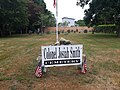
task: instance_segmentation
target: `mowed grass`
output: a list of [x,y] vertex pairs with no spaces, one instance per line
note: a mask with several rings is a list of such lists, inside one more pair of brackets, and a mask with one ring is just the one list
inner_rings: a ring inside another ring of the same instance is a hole
[[36,58],[41,52],[41,46],[48,45],[55,43],[56,39],[56,38],[55,34],[34,35],[29,35],[15,36],[3,38],[0,38],[0,90],[120,90],[120,38],[118,38],[114,35],[106,34],[94,34],[96,35],[88,34],[84,34],[72,33],[67,35],[61,34],[60,33],[59,37],[63,37],[72,41],[73,44],[83,44],[84,46],[84,53],[86,54],[87,58],[87,62],[88,72],[85,74],[80,74],[76,67],[77,66],[57,67],[47,68],[47,73],[44,74],[42,78],[36,78],[34,74],[35,69],[37,64]]

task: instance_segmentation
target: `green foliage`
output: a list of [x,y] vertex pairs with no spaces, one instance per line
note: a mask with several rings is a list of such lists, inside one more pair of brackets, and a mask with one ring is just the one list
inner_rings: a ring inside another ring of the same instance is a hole
[[32,0],[39,5],[42,5],[43,1],[44,0]]
[[46,5],[44,1],[45,0],[0,0],[0,36],[5,34],[9,32],[11,34],[13,32],[20,32],[22,29],[23,31],[26,30],[28,27],[30,30],[40,28],[42,29],[43,25],[44,27],[51,26],[55,26],[55,18],[53,14],[49,11],[46,9]]
[[2,77],[1,79],[0,77],[0,81],[12,80],[12,78],[10,77]]
[[44,1],[45,0],[31,0],[33,1],[29,1],[28,5],[29,17],[29,27],[31,30],[31,27],[38,29],[37,28],[43,29],[43,27],[54,26],[55,26],[55,18],[53,14],[49,11],[46,9],[46,5]]
[[64,26],[68,26],[70,22],[69,22],[66,21],[61,24]]
[[80,26],[86,26],[84,20],[80,20],[76,21],[76,24]]
[[79,5],[83,8],[86,4],[89,4],[87,3],[91,0],[78,0],[77,5]]
[[58,26],[62,27],[60,26],[63,26],[63,24],[64,23],[60,22],[59,21]]
[[40,14],[39,18],[41,21],[42,26],[48,27],[49,26],[55,26],[55,18],[53,14],[49,11],[48,11],[44,14]]
[[98,27],[104,27],[102,26],[107,27],[115,27],[117,25],[113,24],[108,24],[110,25],[98,25]]
[[95,27],[94,26],[95,32],[99,32],[110,33],[114,33],[116,30],[116,25],[113,24],[109,25],[99,25]]
[[28,25],[28,21],[27,8],[27,3],[26,5],[27,1],[25,0],[19,0],[21,1],[15,0],[0,0],[0,31],[7,31],[11,32],[12,31],[16,28],[19,29],[17,28],[23,27]]
[[82,7],[83,7],[88,4],[89,4],[89,9],[87,9],[83,12],[85,12],[84,22],[85,20],[86,25],[91,26],[95,25],[108,24],[116,24],[116,27],[118,27],[117,33],[120,38],[120,29],[119,31],[120,23],[120,0],[91,0],[93,1],[89,0],[78,0],[80,1],[76,4],[79,5]]

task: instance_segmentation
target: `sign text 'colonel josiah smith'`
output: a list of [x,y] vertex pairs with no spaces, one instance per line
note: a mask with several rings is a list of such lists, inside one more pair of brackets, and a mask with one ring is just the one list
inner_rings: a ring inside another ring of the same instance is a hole
[[[46,61],[47,62],[51,63],[51,66],[57,66],[57,63],[53,63],[55,62],[59,61],[57,62],[63,62],[64,61],[65,62],[66,60],[72,63],[69,64],[73,64],[74,64],[78,62],[80,65],[82,58],[82,50],[83,46],[81,45],[71,45],[65,46],[67,45],[64,45],[60,46],[43,46],[42,49],[42,63],[44,66]],[[67,61],[66,63],[58,63],[61,64],[68,64]],[[80,62],[77,61],[78,59],[79,61]]]

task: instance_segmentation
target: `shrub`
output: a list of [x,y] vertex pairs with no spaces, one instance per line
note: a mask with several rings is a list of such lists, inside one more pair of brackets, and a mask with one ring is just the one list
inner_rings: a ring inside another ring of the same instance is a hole
[[73,32],[73,30],[70,31]]
[[70,30],[67,30],[68,33],[70,33]]
[[84,29],[84,33],[87,33],[89,31],[85,30]]
[[114,33],[116,31],[116,27],[113,23],[113,25],[101,25],[94,27],[94,31],[98,33],[102,32],[103,33]]
[[89,32],[92,32],[92,30],[89,30]]
[[76,29],[76,32],[78,32],[78,29]]

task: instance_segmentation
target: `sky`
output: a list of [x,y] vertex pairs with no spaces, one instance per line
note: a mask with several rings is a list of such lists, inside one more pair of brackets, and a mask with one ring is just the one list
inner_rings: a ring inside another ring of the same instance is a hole
[[[76,5],[77,0],[58,0],[58,22],[62,22],[62,19],[63,17],[74,18],[76,21],[80,19],[83,19],[84,15],[84,9],[87,9],[89,7],[87,6],[83,9],[79,6]],[[46,4],[47,9],[53,13],[55,16],[56,14],[55,15],[56,11],[56,10],[53,6],[53,1],[55,0],[44,0]]]

